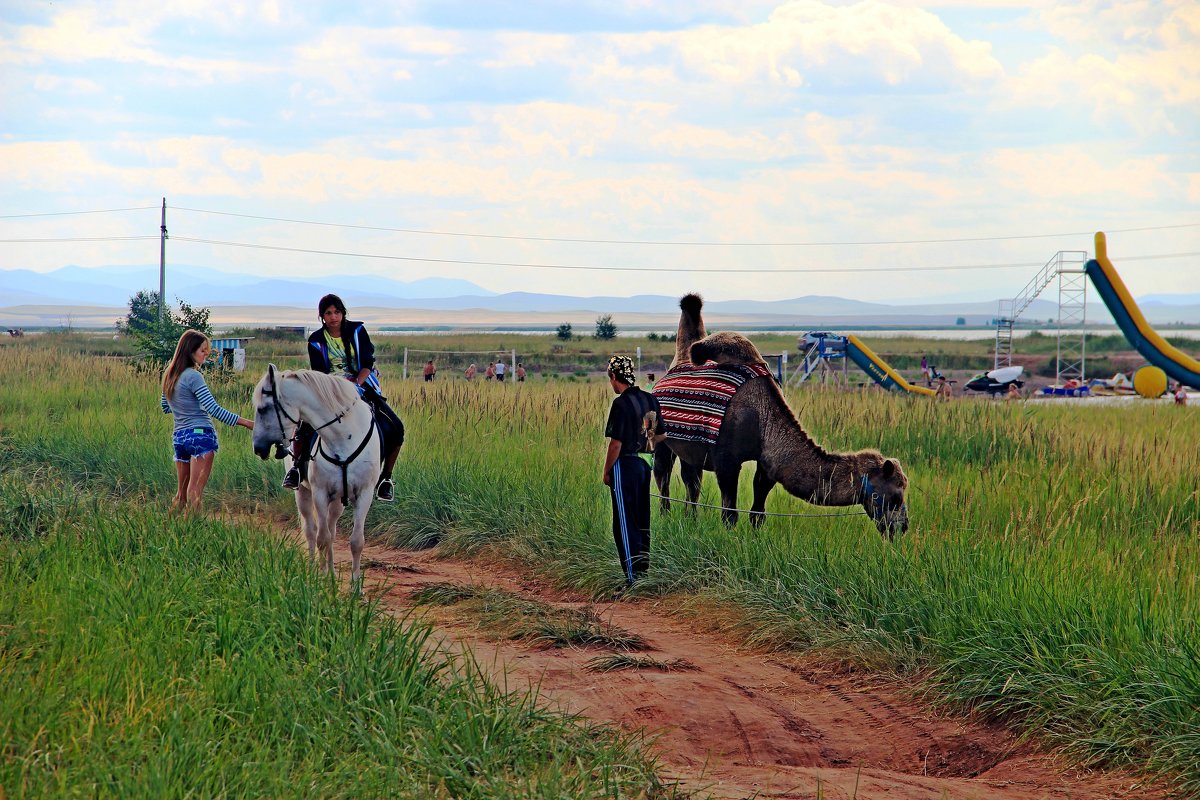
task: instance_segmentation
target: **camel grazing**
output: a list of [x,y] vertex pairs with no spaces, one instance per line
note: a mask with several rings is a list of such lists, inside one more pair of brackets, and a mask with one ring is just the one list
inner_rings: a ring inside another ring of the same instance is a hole
[[[736,522],[737,488],[742,463],[756,461],[750,523],[761,526],[768,492],[778,483],[793,495],[813,504],[827,506],[862,506],[888,540],[909,528],[906,501],[907,479],[898,462],[872,450],[833,454],[820,447],[804,430],[787,403],[778,384],[768,373],[746,379],[729,401],[715,445],[670,437],[655,449],[654,476],[662,498],[663,510],[669,509],[670,476],[677,457],[681,464],[681,474],[689,502],[698,501],[703,470],[714,471],[720,488],[723,520],[732,527]],[[742,335],[725,331],[707,337],[701,315],[702,299],[691,293],[680,300],[681,314],[672,369],[681,364],[766,364],[754,345]],[[666,378],[654,387],[657,394]]]

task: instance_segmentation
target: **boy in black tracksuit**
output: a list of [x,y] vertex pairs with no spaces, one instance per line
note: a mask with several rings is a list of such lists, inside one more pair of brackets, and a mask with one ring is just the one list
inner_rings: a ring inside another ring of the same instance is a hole
[[631,586],[648,569],[650,542],[650,465],[640,454],[648,454],[652,449],[652,442],[648,442],[647,413],[652,411],[654,415],[650,429],[655,435],[663,432],[660,407],[657,398],[634,385],[636,380],[633,362],[628,356],[614,356],[609,360],[608,375],[610,386],[618,396],[612,403],[604,434],[609,440],[603,472],[603,482],[610,487],[613,507],[613,534],[627,585]]

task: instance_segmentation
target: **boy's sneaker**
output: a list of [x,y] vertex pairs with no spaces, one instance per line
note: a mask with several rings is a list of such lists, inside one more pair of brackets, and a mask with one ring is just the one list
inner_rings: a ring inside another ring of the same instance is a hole
[[285,475],[281,486],[286,489],[293,490],[298,489],[300,481],[300,473],[298,467],[292,466]]
[[394,485],[392,480],[385,478],[380,483],[377,488],[377,500],[384,502],[393,502],[394,498]]

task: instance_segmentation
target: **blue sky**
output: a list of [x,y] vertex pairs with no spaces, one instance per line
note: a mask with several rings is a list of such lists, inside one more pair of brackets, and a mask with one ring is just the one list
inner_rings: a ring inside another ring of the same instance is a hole
[[[878,302],[1009,297],[1028,281],[1038,266],[1060,249],[1091,250],[1090,230],[1109,230],[1110,253],[1134,294],[1200,292],[1200,5],[1195,2],[951,3],[683,0],[582,2],[398,2],[360,12],[353,4],[118,0],[101,4],[9,0],[0,11],[0,229],[0,239],[154,236],[158,210],[28,217],[18,215],[156,206],[168,198],[168,261],[264,275],[385,274],[400,281],[444,274],[489,288],[582,295],[703,292],[713,300],[831,294]],[[0,268],[48,271],[65,265],[156,264],[157,241],[0,243]],[[859,244],[933,239],[988,239],[921,244]],[[622,271],[553,269],[556,265],[628,268]],[[937,265],[972,269],[905,271]]]

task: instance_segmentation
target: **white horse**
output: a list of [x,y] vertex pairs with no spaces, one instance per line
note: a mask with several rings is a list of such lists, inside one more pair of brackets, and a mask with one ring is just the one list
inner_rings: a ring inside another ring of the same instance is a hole
[[351,581],[357,581],[361,578],[360,557],[365,541],[365,521],[374,497],[381,470],[382,438],[370,406],[361,400],[354,385],[346,379],[310,370],[280,371],[271,363],[252,395],[255,407],[253,446],[255,454],[266,460],[274,446],[286,447],[302,420],[317,430],[318,441],[315,454],[309,463],[307,476],[296,491],[296,502],[311,556],[315,558],[318,548],[324,558],[322,572],[333,571],[333,543],[338,520],[346,505],[354,505],[354,518],[350,544],[353,562]]

